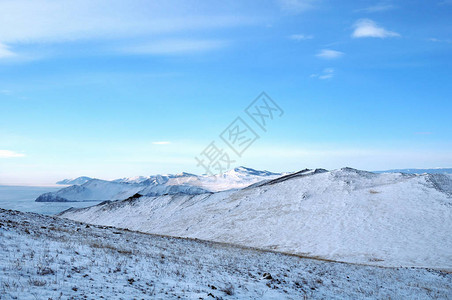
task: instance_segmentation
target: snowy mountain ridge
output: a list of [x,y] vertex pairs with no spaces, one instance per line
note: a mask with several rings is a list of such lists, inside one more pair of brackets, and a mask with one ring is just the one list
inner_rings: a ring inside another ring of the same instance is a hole
[[431,174],[452,174],[452,168],[440,168],[420,169],[413,168],[411,169],[393,169],[382,171],[375,171],[375,173],[398,173],[417,174],[422,174],[426,173]]
[[108,181],[97,179],[91,179],[91,180],[81,185],[74,185],[67,187],[55,192],[46,193],[40,196],[35,200],[38,202],[66,202],[78,200],[79,201],[107,200],[118,199],[125,199],[133,195],[143,189],[143,185],[135,184],[121,183]]
[[82,176],[80,177],[68,179],[64,179],[60,181],[56,182],[56,184],[61,185],[80,185],[85,183],[93,179],[93,178],[85,176]]
[[275,173],[267,171],[260,171],[244,167],[239,167],[222,174],[209,176],[207,175],[196,175],[184,172],[176,174],[129,177],[109,181],[97,179],[92,179],[80,185],[69,186],[58,191],[44,194],[40,196],[35,200],[38,202],[56,202],[87,201],[123,200],[137,193],[144,195],[157,196],[165,194],[174,194],[181,193],[189,195],[222,191],[230,189],[236,189],[243,188],[255,183],[265,180],[276,178],[288,173]]

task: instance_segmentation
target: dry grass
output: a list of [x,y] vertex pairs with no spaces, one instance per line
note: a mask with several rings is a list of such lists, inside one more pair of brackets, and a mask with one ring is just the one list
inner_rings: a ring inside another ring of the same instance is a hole
[[89,243],[91,247],[99,249],[108,249],[117,252],[121,254],[130,255],[134,253],[130,250],[118,247],[108,244],[104,244],[96,242]]

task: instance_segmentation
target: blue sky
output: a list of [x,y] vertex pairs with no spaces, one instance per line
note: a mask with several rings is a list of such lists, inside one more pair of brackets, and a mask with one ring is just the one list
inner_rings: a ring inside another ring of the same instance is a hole
[[367,169],[452,167],[451,75],[452,57],[452,1],[350,1],[306,0],[228,1],[84,1],[0,1],[0,184],[50,184],[61,178],[85,175],[107,179],[127,176],[182,172],[204,173],[194,159],[212,141],[227,149],[218,136],[238,115],[253,124],[242,110],[264,90],[284,111],[284,115],[270,122],[267,132],[255,130],[260,136],[234,164],[278,171],[292,171],[308,167],[338,168],[345,166]]

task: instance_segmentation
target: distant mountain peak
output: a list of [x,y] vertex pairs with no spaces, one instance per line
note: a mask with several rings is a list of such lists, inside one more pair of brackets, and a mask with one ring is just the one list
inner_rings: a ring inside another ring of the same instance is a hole
[[248,175],[263,176],[278,175],[278,173],[274,173],[266,170],[258,170],[250,168],[243,166],[239,166],[228,172],[233,172]]
[[259,170],[258,170],[251,168],[243,166],[241,166],[234,168],[234,171],[245,172],[252,172],[261,171]]
[[193,177],[197,176],[197,175],[190,173],[184,172],[180,172],[182,173],[178,173],[173,176],[176,177]]
[[81,185],[93,179],[93,178],[85,176],[80,176],[80,177],[68,179],[64,179],[60,181],[56,182],[56,184],[63,185]]

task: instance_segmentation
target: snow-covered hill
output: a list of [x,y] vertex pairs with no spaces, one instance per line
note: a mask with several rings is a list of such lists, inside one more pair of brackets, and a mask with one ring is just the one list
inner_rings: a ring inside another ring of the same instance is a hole
[[37,202],[54,202],[77,201],[89,201],[98,200],[96,201],[108,200],[125,199],[133,195],[143,189],[143,185],[131,184],[125,184],[107,181],[97,179],[93,179],[81,185],[75,185],[64,188],[56,192],[45,193],[36,199]]
[[0,209],[0,299],[7,299],[192,299],[447,299],[452,294],[452,274],[441,271],[411,268],[385,268],[330,262],[244,248],[229,245],[145,234],[107,227],[97,227],[58,218],[29,213],[22,213]]
[[86,176],[83,176],[79,177],[70,179],[66,179],[56,182],[56,184],[63,185],[81,185],[87,182],[92,179],[94,179]]
[[257,184],[244,189],[197,195],[167,195],[156,197],[143,197],[64,212],[62,217],[95,224],[109,225],[146,232],[230,243],[340,261],[387,266],[408,266],[427,267],[452,270],[452,181],[450,176],[438,174],[412,175],[396,173],[378,174],[347,168],[329,172],[321,169],[313,171],[307,170]]
[[376,173],[398,173],[417,174],[422,174],[426,173],[433,174],[452,174],[452,168],[435,168],[431,169],[395,169],[383,171],[376,171]]
[[111,181],[95,179],[90,180],[80,186],[76,185],[65,188],[56,192],[48,193],[42,195],[35,200],[39,202],[54,202],[77,201],[100,200],[123,200],[137,193],[154,196],[179,193],[188,194],[196,194],[214,192],[242,188],[264,180],[274,179],[283,175],[279,173],[274,173],[267,171],[259,171],[252,169],[243,167],[239,167],[219,175],[209,176],[204,175],[200,176],[188,173],[183,173],[172,175],[163,175],[143,176],[127,178],[123,178]]

